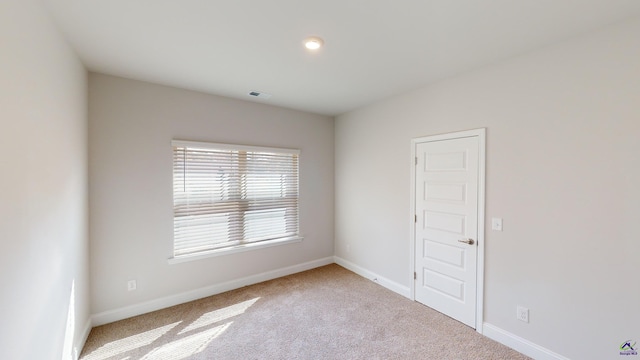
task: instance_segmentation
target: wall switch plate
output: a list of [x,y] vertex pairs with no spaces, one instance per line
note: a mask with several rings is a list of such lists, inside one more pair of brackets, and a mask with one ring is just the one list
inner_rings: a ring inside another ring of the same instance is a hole
[[133,291],[137,289],[137,285],[136,280],[129,280],[127,283],[127,287],[128,291]]
[[503,227],[502,226],[502,218],[492,218],[492,223],[491,221],[492,226],[492,230],[498,231],[502,231]]
[[529,309],[525,307],[521,306],[517,306],[517,313],[516,315],[518,320],[522,321],[526,323],[529,323]]

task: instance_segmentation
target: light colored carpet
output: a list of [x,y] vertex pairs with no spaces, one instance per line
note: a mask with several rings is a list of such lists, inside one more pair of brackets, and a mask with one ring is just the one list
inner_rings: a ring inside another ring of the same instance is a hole
[[91,332],[81,356],[81,360],[195,359],[438,359],[529,359],[523,355],[498,343],[480,335],[470,328],[421,304],[411,301],[341,267],[335,264],[239,289],[95,328]]

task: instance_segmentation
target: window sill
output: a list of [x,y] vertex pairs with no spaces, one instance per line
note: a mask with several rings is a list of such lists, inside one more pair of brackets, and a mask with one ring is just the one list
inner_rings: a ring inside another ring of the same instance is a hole
[[248,251],[260,249],[275,246],[299,242],[300,242],[304,239],[301,236],[291,237],[247,244],[234,246],[233,247],[217,249],[198,253],[173,257],[168,259],[168,264],[175,264],[192,261],[208,258],[226,255]]

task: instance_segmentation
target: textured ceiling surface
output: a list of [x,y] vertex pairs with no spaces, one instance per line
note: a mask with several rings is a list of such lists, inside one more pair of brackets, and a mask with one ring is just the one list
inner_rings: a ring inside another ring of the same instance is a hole
[[[89,70],[108,74],[328,115],[337,115],[390,96],[414,89],[442,79],[573,37],[640,15],[640,0],[328,0],[318,1],[296,0],[230,0],[43,0],[63,33]],[[326,44],[319,52],[311,53],[302,46],[303,38],[314,35],[322,37]],[[273,95],[268,99],[249,97],[249,91],[259,91]]]

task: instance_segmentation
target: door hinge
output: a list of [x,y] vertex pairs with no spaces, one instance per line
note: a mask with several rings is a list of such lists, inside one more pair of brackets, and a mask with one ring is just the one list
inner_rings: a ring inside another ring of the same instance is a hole
[[414,217],[414,223],[417,223],[417,214],[415,214]]
[[415,271],[414,273],[414,280],[418,279],[417,278],[417,275]]
[[415,164],[417,167],[418,163],[418,157],[415,157]]

